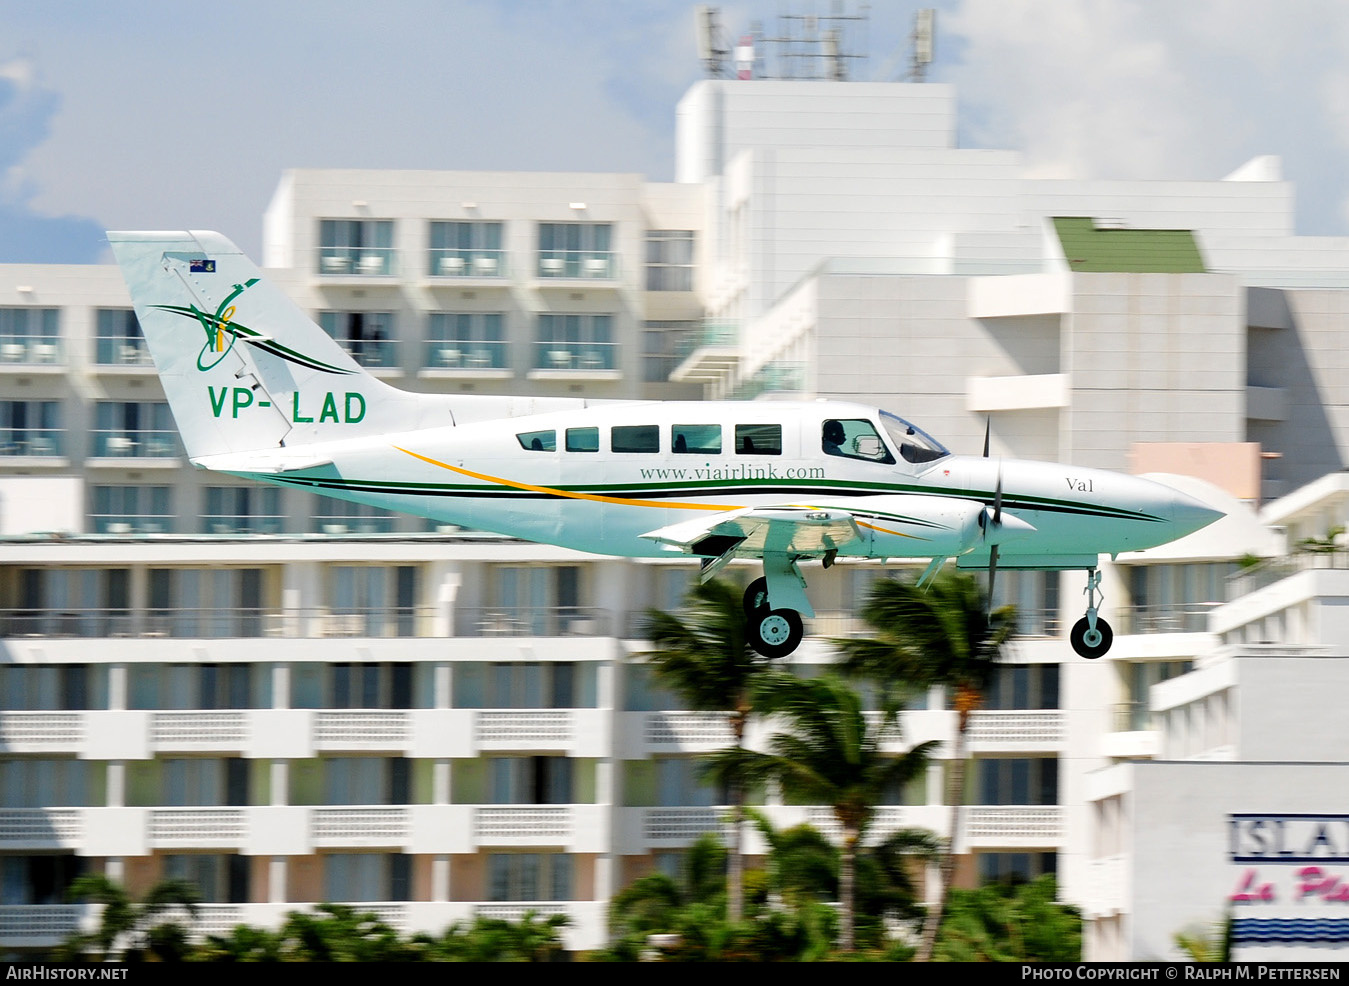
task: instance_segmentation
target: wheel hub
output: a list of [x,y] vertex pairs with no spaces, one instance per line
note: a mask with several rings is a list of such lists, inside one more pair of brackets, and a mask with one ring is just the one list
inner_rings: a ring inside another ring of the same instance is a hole
[[781,645],[789,639],[791,632],[790,623],[783,617],[775,614],[767,617],[759,623],[759,635],[764,642],[773,645]]

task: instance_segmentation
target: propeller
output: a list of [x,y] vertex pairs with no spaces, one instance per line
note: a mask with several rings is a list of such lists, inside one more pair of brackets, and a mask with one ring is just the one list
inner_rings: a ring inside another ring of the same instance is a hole
[[[998,469],[992,518],[985,517],[984,533],[986,538],[990,527],[1001,527],[1002,499],[1002,466],[1000,461]],[[991,614],[993,603],[999,547],[995,542],[990,549],[987,598],[988,618],[991,624]],[[987,415],[983,447],[983,457],[987,459],[990,455],[991,415]]]

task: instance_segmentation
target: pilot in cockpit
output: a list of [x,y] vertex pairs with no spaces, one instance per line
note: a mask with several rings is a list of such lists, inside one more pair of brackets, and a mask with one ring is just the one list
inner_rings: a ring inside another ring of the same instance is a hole
[[842,446],[846,439],[845,430],[841,422],[835,419],[830,419],[823,422],[822,441],[822,447],[825,454],[840,456],[847,456]]

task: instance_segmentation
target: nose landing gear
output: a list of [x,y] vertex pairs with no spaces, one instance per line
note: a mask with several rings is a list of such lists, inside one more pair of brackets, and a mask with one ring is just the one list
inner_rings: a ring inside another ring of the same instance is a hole
[[1098,616],[1098,610],[1101,599],[1099,591],[1101,576],[1097,570],[1093,569],[1088,571],[1087,585],[1084,591],[1088,597],[1088,605],[1085,617],[1078,621],[1071,630],[1070,641],[1075,652],[1083,658],[1094,660],[1106,654],[1113,643],[1113,632],[1109,624]]

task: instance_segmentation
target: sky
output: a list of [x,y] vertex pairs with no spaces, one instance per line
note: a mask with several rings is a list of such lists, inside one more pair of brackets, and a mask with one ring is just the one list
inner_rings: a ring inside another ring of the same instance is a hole
[[[701,73],[691,0],[234,0],[0,1],[0,262],[88,263],[108,260],[102,232],[110,228],[214,228],[260,256],[262,215],[285,168],[335,168],[638,172],[655,181],[673,180],[675,105]],[[927,78],[958,87],[960,146],[1019,150],[1029,174],[1047,177],[1217,179],[1258,155],[1277,154],[1297,193],[1296,229],[1300,234],[1349,235],[1349,10],[1341,0],[875,0],[728,0],[718,5],[726,35],[779,30],[783,13],[869,12],[865,25],[850,21],[848,47],[869,56],[854,65],[851,77],[882,82],[903,79],[914,11],[922,5],[938,9],[936,58]]]

